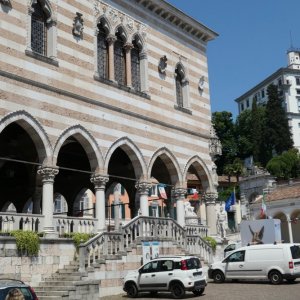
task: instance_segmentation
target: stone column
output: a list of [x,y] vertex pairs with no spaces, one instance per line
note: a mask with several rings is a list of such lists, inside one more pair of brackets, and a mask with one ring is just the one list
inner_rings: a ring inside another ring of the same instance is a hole
[[106,226],[105,205],[105,188],[106,184],[109,180],[110,179],[106,176],[100,175],[93,175],[91,178],[91,182],[94,184],[96,197],[96,217],[98,221],[97,224],[97,231],[98,233],[103,232],[106,230]]
[[286,215],[288,225],[289,239],[289,243],[293,243],[293,239],[292,226],[291,220],[290,216]]
[[206,193],[204,196],[206,207],[206,222],[208,227],[209,235],[215,235],[217,234],[216,219],[216,212],[215,208],[216,204],[216,200],[218,196],[217,193]]
[[126,61],[125,59],[126,65],[126,82],[127,86],[131,88],[132,86],[132,82],[131,65],[131,50],[133,47],[134,46],[130,43],[126,43],[124,46],[126,55]]
[[185,210],[184,205],[186,190],[185,188],[178,188],[174,190],[174,192],[176,199],[176,205],[177,221],[180,226],[184,227],[185,225]]
[[42,178],[43,187],[42,196],[42,213],[44,217],[44,226],[43,231],[45,235],[45,237],[49,238],[53,238],[58,236],[54,229],[53,214],[53,191],[54,179],[56,175],[57,175],[59,171],[57,168],[49,167],[40,167],[37,172]]
[[108,76],[110,81],[115,81],[114,61],[114,42],[116,41],[116,37],[114,35],[110,35],[107,37],[108,47],[108,58],[109,64],[108,68],[109,72]]
[[115,227],[115,231],[119,231],[120,223],[120,215],[119,217],[120,211],[120,205],[119,207],[120,201],[120,193],[116,185],[114,189],[114,217]]
[[149,191],[151,188],[152,184],[148,182],[137,182],[136,187],[138,192],[140,196],[140,211],[142,216],[149,216],[148,199],[149,195]]
[[149,89],[148,82],[148,64],[147,53],[144,51],[140,53],[140,64],[141,88],[141,92],[146,93],[148,93]]

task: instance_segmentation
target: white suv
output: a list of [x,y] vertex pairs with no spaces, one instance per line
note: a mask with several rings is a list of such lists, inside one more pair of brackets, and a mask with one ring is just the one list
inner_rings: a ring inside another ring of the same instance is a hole
[[186,291],[192,291],[196,296],[200,296],[204,291],[207,284],[206,278],[203,274],[201,263],[198,257],[190,256],[173,256],[171,257],[163,257],[152,260],[141,267],[137,270],[128,272],[124,279],[124,284],[123,289],[129,297],[133,298],[137,296],[139,292],[149,292],[154,295],[161,291],[170,291],[172,295],[175,299],[183,298]]

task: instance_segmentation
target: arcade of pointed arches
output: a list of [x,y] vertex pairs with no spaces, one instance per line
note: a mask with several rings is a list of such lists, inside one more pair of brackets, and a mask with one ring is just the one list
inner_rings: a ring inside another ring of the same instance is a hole
[[[78,216],[78,211],[87,210],[87,214],[93,211],[92,215],[98,219],[97,231],[104,231],[106,227],[105,219],[109,213],[118,213],[109,211],[107,207],[109,200],[108,190],[122,194],[120,188],[116,189],[115,185],[124,188],[129,200],[127,204],[131,219],[138,214],[149,215],[148,194],[154,182],[163,183],[168,200],[164,201],[165,214],[177,219],[178,223],[184,223],[184,216],[181,215],[187,186],[187,173],[195,173],[202,185],[202,193],[212,193],[214,189],[213,183],[207,167],[201,158],[197,156],[190,158],[182,170],[174,154],[165,147],[161,148],[154,152],[148,163],[135,143],[127,137],[123,137],[114,142],[104,155],[95,139],[82,125],[75,125],[65,130],[57,139],[53,147],[47,134],[40,123],[26,111],[18,111],[9,114],[0,120],[0,183],[2,194],[0,201],[0,212],[9,209],[20,213],[29,211],[33,214],[41,214],[47,217],[44,226],[48,230],[53,229],[53,202],[59,213],[67,209],[67,216]],[[95,204],[89,200],[85,202],[81,199],[91,199],[91,193]]]

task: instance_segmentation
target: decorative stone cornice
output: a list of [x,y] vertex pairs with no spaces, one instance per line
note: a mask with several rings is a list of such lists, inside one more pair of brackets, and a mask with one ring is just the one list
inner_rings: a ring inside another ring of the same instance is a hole
[[135,186],[137,190],[140,195],[148,195],[149,193],[150,188],[151,190],[152,184],[149,182],[137,182]]
[[94,185],[96,190],[104,190],[106,185],[109,180],[109,177],[104,175],[94,174],[96,175],[92,175],[91,180],[90,178],[91,181]]
[[53,183],[54,181],[55,176],[59,173],[59,170],[57,168],[49,167],[39,167],[38,171],[37,172],[42,178],[42,182],[45,183]]
[[[167,2],[168,1],[156,0],[130,0],[129,2],[132,2],[132,5],[136,5],[136,2],[145,9],[149,10],[153,14],[166,21],[170,23],[180,31],[204,42],[212,40],[218,36],[218,34],[204,25],[200,23],[194,19]],[[128,1],[120,0],[113,0],[123,6],[128,4]]]

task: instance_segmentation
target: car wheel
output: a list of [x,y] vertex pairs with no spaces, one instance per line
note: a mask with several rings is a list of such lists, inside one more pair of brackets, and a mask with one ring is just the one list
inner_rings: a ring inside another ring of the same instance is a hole
[[220,271],[216,270],[218,271],[214,271],[213,275],[213,279],[215,283],[223,283],[225,279],[224,274]]
[[201,289],[194,290],[193,293],[195,296],[201,296],[203,293],[205,289],[206,288],[199,288]]
[[269,278],[271,283],[275,285],[281,284],[283,280],[282,274],[278,271],[273,271],[271,272],[270,273]]
[[185,294],[185,290],[183,286],[181,285],[183,284],[177,283],[173,283],[170,288],[171,293],[173,297],[173,298],[178,299],[183,298]]
[[294,283],[296,279],[297,278],[289,278],[285,280],[290,284]]
[[127,296],[131,298],[133,298],[137,297],[138,293],[138,291],[136,285],[133,283],[128,283],[126,287]]

